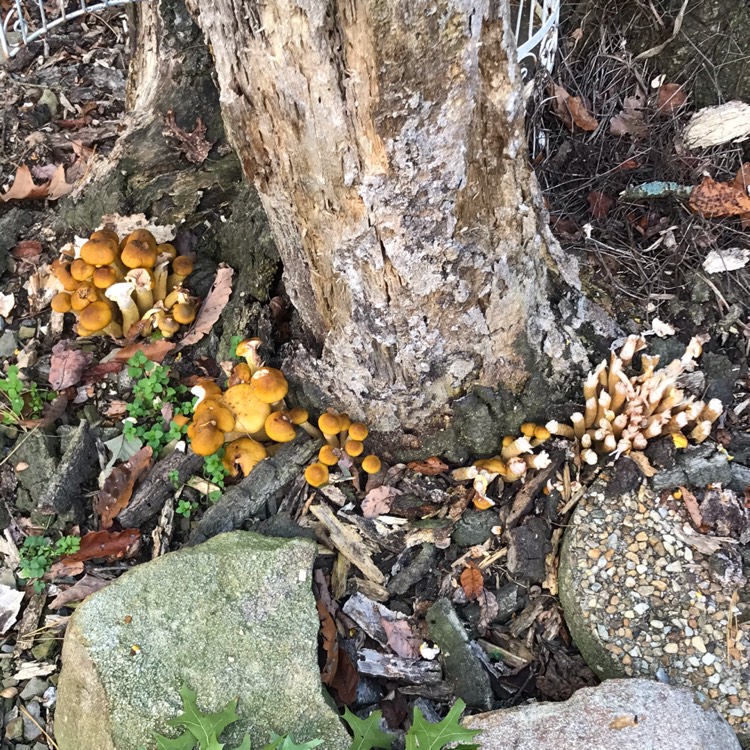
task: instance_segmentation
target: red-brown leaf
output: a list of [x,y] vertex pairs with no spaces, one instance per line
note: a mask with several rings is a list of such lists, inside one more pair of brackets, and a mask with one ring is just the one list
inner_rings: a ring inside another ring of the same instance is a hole
[[589,132],[595,130],[598,126],[598,121],[589,111],[580,97],[573,97],[561,85],[554,85],[553,111],[564,123],[572,132],[576,127]]
[[156,363],[161,363],[168,354],[175,349],[176,344],[163,339],[153,342],[138,342],[126,345],[117,352],[114,357],[115,361],[125,362],[137,352],[141,351],[147,358]]
[[79,581],[56,596],[48,606],[52,609],[57,609],[70,603],[83,601],[86,597],[108,585],[111,581],[103,579],[87,574]]
[[19,242],[11,252],[12,257],[18,260],[34,260],[38,258],[42,251],[42,246],[40,242],[33,240],[24,240]]
[[750,213],[750,196],[733,182],[724,183],[715,181],[710,177],[706,176],[699,185],[693,188],[689,201],[689,205],[694,212],[709,218],[720,218],[745,215]]
[[423,461],[417,461],[407,464],[407,468],[416,473],[427,475],[437,475],[443,473],[448,470],[449,467],[437,457],[433,456],[428,458]]
[[197,116],[194,130],[189,132],[179,127],[176,122],[173,110],[169,109],[165,119],[166,127],[164,134],[176,140],[178,149],[190,163],[199,164],[205,161],[213,145],[205,137],[207,129],[201,118]]
[[139,550],[141,533],[138,529],[133,528],[113,533],[106,531],[90,532],[82,537],[79,552],[65,557],[60,560],[66,564],[96,559],[103,559],[109,561],[131,557]]
[[460,582],[468,600],[472,601],[478,598],[484,589],[484,583],[482,574],[475,564],[470,561],[460,576]]
[[67,340],[60,340],[52,349],[52,354],[48,379],[50,384],[54,390],[59,391],[78,384],[81,380],[83,372],[91,363],[93,359],[93,353],[85,352],[74,348],[71,342]]
[[672,83],[665,83],[659,90],[657,96],[656,109],[659,114],[664,115],[670,115],[685,104],[687,100],[687,96],[680,84]]
[[142,473],[148,468],[153,452],[150,446],[144,446],[127,461],[117,465],[106,479],[102,488],[97,494],[94,507],[96,513],[101,515],[101,528],[106,529],[111,527],[115,517],[125,508],[131,499],[135,483]]
[[98,383],[108,374],[120,372],[125,367],[125,362],[120,360],[114,360],[108,362],[100,363],[87,369],[84,373],[82,379],[82,383],[88,385]]
[[603,218],[614,207],[615,201],[608,195],[600,191],[592,191],[587,197],[587,199],[590,209],[593,218]]

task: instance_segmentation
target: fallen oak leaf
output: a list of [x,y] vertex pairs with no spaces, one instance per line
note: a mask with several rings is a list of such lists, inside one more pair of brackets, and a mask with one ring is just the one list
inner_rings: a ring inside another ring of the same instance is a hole
[[608,214],[610,210],[615,206],[615,200],[605,193],[600,191],[593,191],[588,194],[587,199],[590,208],[591,214],[593,218],[602,218]]
[[96,559],[115,560],[132,557],[139,549],[141,533],[139,529],[133,528],[111,533],[107,531],[89,532],[81,538],[79,552],[61,558],[62,562],[66,564]]
[[468,600],[471,601],[478,599],[484,590],[484,581],[482,573],[473,562],[469,560],[466,567],[462,572],[460,578],[461,585]]
[[689,199],[689,205],[692,211],[708,218],[723,218],[735,216],[741,216],[750,213],[750,196],[734,183],[723,183],[715,181],[710,176],[705,176],[700,184],[692,189]]
[[149,360],[158,364],[162,362],[166,356],[176,348],[176,344],[163,339],[153,342],[138,342],[129,344],[123,347],[115,353],[113,360],[124,363],[140,350]]
[[448,470],[449,466],[435,456],[433,456],[421,461],[409,462],[406,467],[413,472],[425,475],[432,476],[446,472]]
[[406,620],[389,620],[384,618],[380,620],[387,637],[387,645],[399,656],[403,658],[415,659],[419,657],[419,650],[422,640],[413,631],[409,624]]
[[48,605],[51,609],[58,609],[70,603],[79,602],[83,601],[86,597],[108,585],[111,581],[99,578],[95,576],[86,574],[83,578],[72,586],[59,593]]
[[581,98],[571,96],[564,87],[554,84],[552,111],[561,119],[568,129],[572,131],[577,127],[585,131],[590,132],[596,130],[599,124],[598,121],[589,111]]
[[135,484],[140,476],[149,466],[153,453],[151,446],[145,446],[139,450],[128,460],[116,466],[106,479],[102,488],[97,494],[94,505],[95,512],[101,516],[101,528],[106,529],[111,527],[115,518],[128,504],[131,498]]
[[73,185],[66,182],[65,169],[62,165],[59,165],[54,174],[47,187],[47,198],[50,200],[56,200],[70,193],[73,189]]
[[60,391],[78,384],[81,380],[84,370],[93,362],[93,354],[73,348],[71,342],[67,340],[61,340],[53,347],[48,380],[53,390]]
[[232,292],[232,280],[234,269],[224,264],[220,264],[212,286],[199,310],[192,328],[180,341],[177,347],[178,350],[196,343],[209,333],[226,307]]
[[687,94],[685,93],[681,84],[671,83],[666,83],[660,87],[657,95],[656,108],[657,113],[664,115],[670,115],[685,104],[687,100]]
[[381,485],[369,491],[363,500],[361,506],[362,513],[365,518],[374,518],[388,513],[395,498],[401,495],[402,491],[390,486]]
[[46,197],[48,189],[48,182],[40,186],[35,185],[32,175],[29,169],[26,165],[22,165],[17,169],[13,184],[5,194],[0,195],[0,199],[4,202],[12,200],[32,200]]

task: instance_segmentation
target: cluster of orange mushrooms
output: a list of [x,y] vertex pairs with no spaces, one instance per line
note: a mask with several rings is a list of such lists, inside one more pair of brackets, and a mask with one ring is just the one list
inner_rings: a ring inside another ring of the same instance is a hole
[[94,231],[81,248],[79,256],[71,261],[55,260],[52,269],[62,289],[52,298],[51,307],[57,313],[73,312],[77,318],[76,330],[79,336],[110,335],[117,338],[136,335],[148,336],[159,330],[164,338],[171,338],[184,325],[190,324],[196,317],[196,301],[182,285],[193,269],[192,258],[180,256],[171,244],[158,244],[150,231],[144,229],[136,230],[122,239],[112,229]]
[[[224,448],[223,464],[230,476],[247,476],[258,463],[278,449],[279,445],[294,440],[297,426],[313,437],[326,443],[319,452],[318,461],[307,468],[304,478],[315,488],[329,481],[328,467],[335,465],[346,456],[355,457],[363,453],[363,441],[369,434],[365,425],[351,421],[344,415],[327,412],[320,416],[317,428],[309,422],[308,412],[301,408],[288,409],[284,400],[288,391],[288,384],[281,370],[265,366],[259,357],[260,339],[248,339],[237,345],[236,354],[246,360],[233,368],[224,392],[213,380],[200,380],[191,390],[197,399],[187,433],[193,451],[198,455],[209,456]],[[371,454],[362,460],[362,469],[370,474],[380,470],[380,460]]]
[[648,346],[641,335],[630,335],[619,352],[613,353],[588,374],[583,386],[584,412],[573,412],[568,423],[552,420],[542,426],[531,423],[523,423],[520,437],[505,436],[500,456],[476,461],[473,465],[455,470],[451,475],[458,481],[471,480],[476,491],[475,506],[485,510],[496,503],[486,495],[489,484],[498,479],[496,493],[502,492],[504,483],[521,479],[530,468],[543,469],[549,467],[550,459],[545,450],[534,455],[533,450],[554,435],[574,441],[582,463],[595,466],[603,455],[618,456],[645,449],[649,441],[662,436],[671,436],[676,447],[685,449],[690,441],[701,443],[709,436],[713,424],[723,412],[723,403],[718,399],[711,399],[707,403],[687,394],[677,385],[680,376],[695,369],[707,337],[692,337],[682,357],[658,370],[659,356],[641,355],[641,373],[629,377],[624,371],[632,362],[635,355]]

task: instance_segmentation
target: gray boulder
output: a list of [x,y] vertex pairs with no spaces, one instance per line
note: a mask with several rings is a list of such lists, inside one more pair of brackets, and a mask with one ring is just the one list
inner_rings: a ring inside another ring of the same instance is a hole
[[197,703],[204,712],[217,712],[237,696],[240,719],[221,736],[228,748],[237,746],[247,731],[255,748],[269,741],[270,733],[289,734],[298,742],[319,738],[329,750],[347,750],[350,740],[334,710],[324,701],[317,661],[318,618],[310,584],[315,545],[304,539],[276,539],[240,531],[220,535],[201,545],[178,551],[137,567],[87,599],[71,618],[64,641],[55,726],[59,750],[136,750],[140,747],[154,748],[153,731],[169,736],[177,735],[165,722],[181,713],[180,687],[184,684],[197,692]]
[[476,739],[483,750],[581,750],[587,749],[606,750],[740,750],[740,746],[730,726],[713,710],[706,710],[696,704],[689,690],[674,688],[658,682],[641,679],[607,681],[596,687],[580,689],[567,702],[535,704],[471,716],[462,722],[469,728],[483,730]]

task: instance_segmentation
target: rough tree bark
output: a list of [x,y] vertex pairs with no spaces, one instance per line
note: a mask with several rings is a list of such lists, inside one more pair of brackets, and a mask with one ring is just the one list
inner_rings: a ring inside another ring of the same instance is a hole
[[[306,348],[298,347],[287,367],[310,393],[386,431],[404,430],[420,437],[451,423],[454,399],[482,386],[521,393],[536,372],[553,382],[587,359],[575,326],[592,315],[575,301],[562,310],[560,292],[577,286],[575,263],[552,258],[558,249],[546,226],[535,182],[526,159],[521,88],[505,0],[187,0],[212,48],[220,87],[225,127],[248,178],[256,184],[283,262],[287,290],[310,336]],[[551,298],[552,276],[564,281]],[[412,447],[425,446],[412,436]]]

